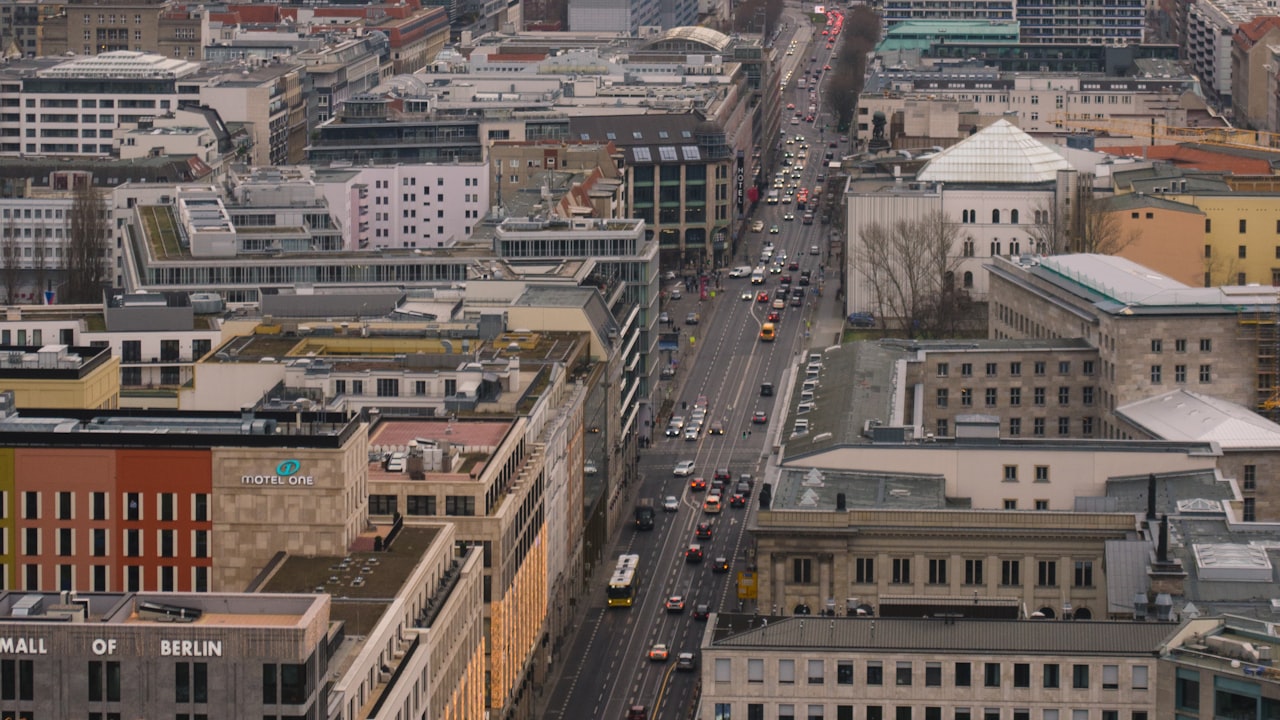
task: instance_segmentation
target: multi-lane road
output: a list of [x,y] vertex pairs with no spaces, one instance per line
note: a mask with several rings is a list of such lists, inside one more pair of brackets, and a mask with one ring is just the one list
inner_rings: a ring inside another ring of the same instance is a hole
[[[739,608],[737,573],[750,569],[751,537],[746,531],[771,456],[767,438],[777,435],[784,420],[783,375],[809,345],[808,328],[819,308],[820,267],[827,259],[828,225],[803,225],[796,205],[761,205],[754,218],[763,221],[763,232],[748,234],[745,264],[757,265],[764,244],[770,241],[813,277],[802,308],[788,304],[782,312],[776,342],[760,342],[759,331],[772,307],[754,300],[757,290],[777,291],[781,274],[767,274],[765,285],[751,285],[748,278],[729,279],[726,267],[716,297],[700,304],[695,291],[663,308],[679,324],[689,312],[701,312],[701,324],[684,327],[682,354],[694,356],[680,368],[669,391],[677,415],[687,415],[699,395],[708,397],[707,426],[718,420],[726,433],[690,440],[662,435],[667,418],[659,418],[651,446],[641,452],[639,497],[653,498],[658,514],[653,532],[624,527],[602,562],[610,566],[620,553],[638,553],[641,583],[637,601],[631,608],[607,608],[605,602],[604,572],[597,572],[579,606],[582,610],[575,636],[560,655],[544,703],[546,720],[624,719],[631,704],[644,704],[650,719],[690,718],[701,672],[676,672],[676,654],[698,650],[706,624],[691,617],[693,608],[705,603],[714,611]],[[682,459],[696,462],[694,475],[710,483],[716,468],[729,468],[733,479],[726,488],[726,500],[741,473],[749,473],[755,482],[747,509],[726,507],[716,516],[703,513],[704,492],[692,491],[688,477],[673,476],[673,466]],[[801,24],[808,21],[791,8],[791,30],[778,39],[779,54],[797,79],[805,69],[821,70],[831,56],[819,32]],[[801,135],[809,146],[799,186],[813,190],[833,133],[821,134],[821,121],[790,125],[795,111],[783,110],[783,130],[789,138]],[[792,103],[803,110],[810,102],[808,89],[796,90],[793,85],[784,92],[780,107]],[[650,661],[647,653],[655,643],[665,643],[672,651],[668,662]],[[684,612],[670,613],[663,607],[667,596],[679,594],[687,600]],[[695,540],[695,525],[709,519],[715,524],[712,540]],[[685,549],[697,541],[706,555],[702,563],[685,562]],[[729,573],[714,573],[712,560],[722,556],[730,561]],[[678,512],[663,512],[662,500],[672,495],[680,499]],[[761,397],[761,383],[773,383],[778,395]],[[794,54],[784,55],[797,28],[801,28]],[[751,423],[757,411],[767,413],[768,424]],[[798,141],[782,148],[801,155]],[[800,271],[782,271],[798,281]],[[782,219],[787,212],[796,214],[793,222]],[[771,225],[779,225],[779,234],[770,234]],[[769,140],[784,144],[785,136]],[[753,298],[740,299],[749,290]]]

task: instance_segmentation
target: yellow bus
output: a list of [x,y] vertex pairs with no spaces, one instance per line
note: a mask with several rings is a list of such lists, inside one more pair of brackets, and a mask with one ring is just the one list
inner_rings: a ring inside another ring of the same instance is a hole
[[766,322],[761,327],[759,335],[759,340],[766,342],[771,342],[775,340],[776,336],[776,332],[774,324],[771,322]]
[[607,603],[609,607],[631,607],[636,599],[639,583],[638,568],[639,554],[624,554],[619,556],[615,569],[610,578],[607,589]]

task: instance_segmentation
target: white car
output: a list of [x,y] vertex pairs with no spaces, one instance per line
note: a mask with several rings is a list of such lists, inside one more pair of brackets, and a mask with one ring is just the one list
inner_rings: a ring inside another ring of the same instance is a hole
[[676,464],[673,470],[673,476],[684,477],[691,475],[694,472],[695,464],[693,460],[683,460]]
[[739,266],[732,269],[729,273],[729,278],[741,278],[750,276],[752,269],[750,266]]
[[584,465],[584,473],[589,476],[597,474],[598,469],[595,463],[591,460],[587,460]]
[[675,496],[667,496],[664,500],[663,507],[665,512],[677,512],[679,508],[679,499]]
[[754,300],[755,296],[753,292],[749,290],[743,291],[740,296],[740,299],[744,301],[750,301]]

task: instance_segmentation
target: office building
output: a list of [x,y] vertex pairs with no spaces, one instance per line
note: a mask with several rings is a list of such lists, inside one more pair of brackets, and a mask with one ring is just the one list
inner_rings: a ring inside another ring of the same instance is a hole
[[952,0],[948,2],[926,2],[922,0],[887,0],[883,7],[885,23],[891,28],[900,23],[914,20],[941,21],[1015,21],[1019,24],[1021,41],[1025,43],[1061,43],[1111,45],[1142,42],[1144,35],[1144,4],[1139,0],[1125,0],[1105,9],[1085,2],[1059,3],[1042,0],[1005,0],[989,3],[966,0]]
[[[30,335],[24,330],[12,330],[7,327],[0,331],[0,392],[10,393],[10,408],[62,408],[84,410],[112,410],[120,407],[120,358],[111,349],[95,345],[40,344],[43,338],[39,329],[32,330]],[[60,338],[70,333],[59,333]]]
[[1233,48],[1237,29],[1258,17],[1277,14],[1275,7],[1262,0],[1198,0],[1185,5],[1186,29],[1185,46],[1186,58],[1196,74],[1201,80],[1206,95],[1225,113],[1230,114],[1234,111],[1233,90]]
[[158,54],[163,57],[197,62],[203,59],[203,49],[210,41],[208,13],[203,5],[179,3],[172,0],[110,0],[103,2],[84,0],[73,0],[64,5],[57,14],[44,18],[40,54],[44,56],[93,55],[123,51]]

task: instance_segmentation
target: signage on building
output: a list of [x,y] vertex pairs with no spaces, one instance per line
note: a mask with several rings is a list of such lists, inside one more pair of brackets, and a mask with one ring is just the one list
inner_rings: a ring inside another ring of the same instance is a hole
[[202,640],[198,641],[188,640],[160,640],[160,656],[190,657],[223,657],[223,640]]
[[25,637],[0,637],[0,654],[48,655],[48,651],[45,638]]
[[736,159],[736,174],[735,179],[737,211],[740,215],[744,210],[745,189],[744,187],[745,179],[744,152],[738,151]]
[[311,486],[315,485],[313,476],[299,474],[301,463],[295,459],[288,459],[281,462],[276,466],[274,474],[252,475],[242,475],[242,484],[249,485],[276,486]]

